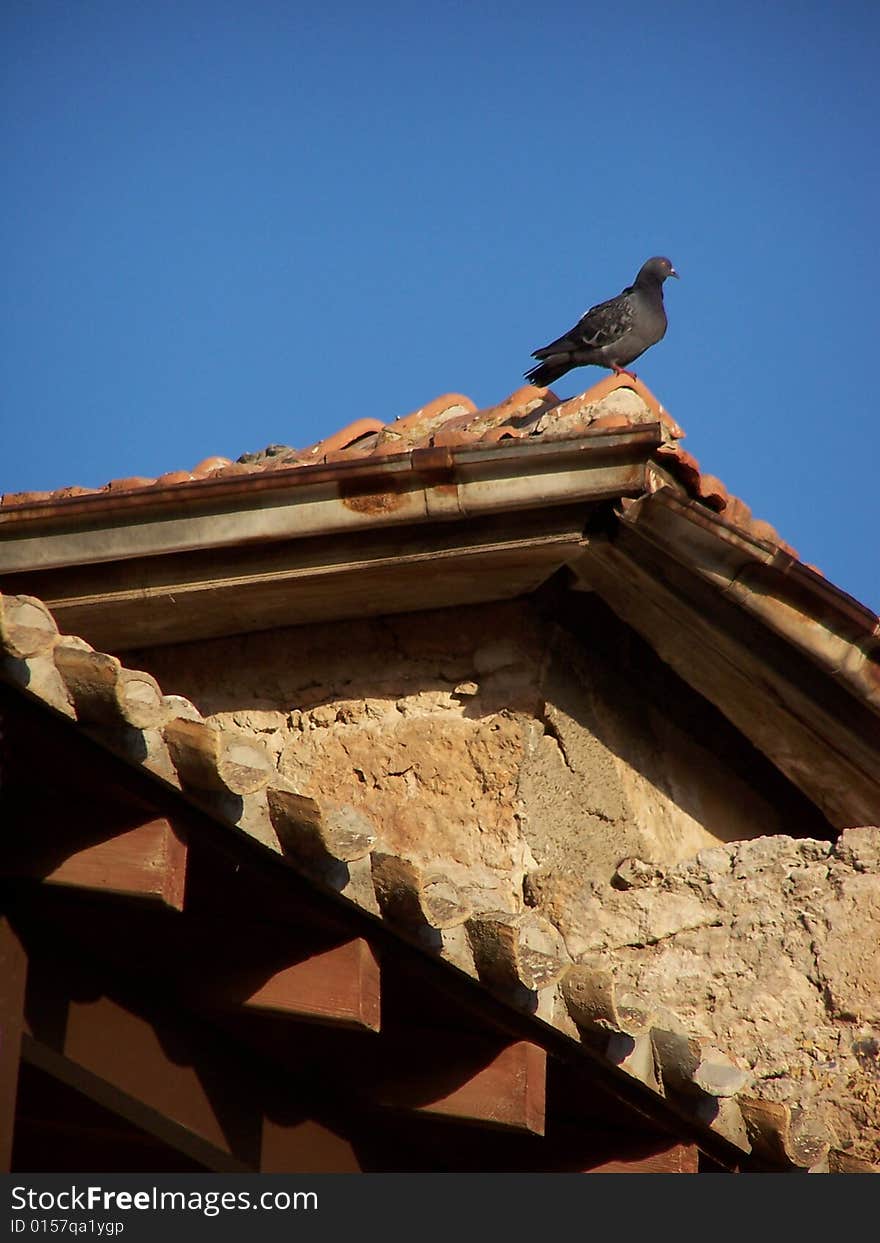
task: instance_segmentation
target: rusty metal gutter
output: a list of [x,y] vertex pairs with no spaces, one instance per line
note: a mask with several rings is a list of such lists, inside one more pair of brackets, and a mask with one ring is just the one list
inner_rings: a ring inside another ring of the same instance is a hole
[[624,431],[602,430],[571,440],[532,442],[520,440],[473,447],[415,449],[406,454],[205,479],[180,484],[49,500],[0,510],[0,574],[264,542],[342,533],[368,528],[460,518],[637,495],[644,491],[647,463],[662,437],[660,423],[649,423]]

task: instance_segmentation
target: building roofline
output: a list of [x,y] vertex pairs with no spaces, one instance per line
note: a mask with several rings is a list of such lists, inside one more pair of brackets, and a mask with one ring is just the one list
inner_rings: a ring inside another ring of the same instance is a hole
[[660,424],[646,423],[625,429],[586,430],[581,436],[549,441],[512,440],[472,446],[416,448],[403,453],[360,460],[282,468],[258,476],[210,478],[169,486],[36,501],[0,511],[0,574],[223,547],[251,542],[294,539],[405,524],[470,517],[635,495],[644,490],[646,463],[661,440]]

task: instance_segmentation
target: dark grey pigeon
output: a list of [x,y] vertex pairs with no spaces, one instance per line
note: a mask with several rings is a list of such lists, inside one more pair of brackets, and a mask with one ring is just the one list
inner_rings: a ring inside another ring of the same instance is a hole
[[599,365],[636,378],[626,367],[664,336],[668,324],[663,301],[663,283],[669,277],[679,277],[670,260],[664,257],[652,257],[642,266],[634,283],[615,297],[588,310],[570,331],[531,355],[541,361],[527,373],[525,378],[535,385],[547,386],[576,366]]

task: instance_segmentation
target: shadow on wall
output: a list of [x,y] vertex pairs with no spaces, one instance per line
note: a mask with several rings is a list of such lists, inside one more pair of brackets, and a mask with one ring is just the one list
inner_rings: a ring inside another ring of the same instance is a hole
[[[595,594],[568,591],[557,601],[553,612],[558,626],[546,684],[548,716],[557,716],[555,727],[561,734],[566,720],[573,721],[601,742],[622,764],[664,798],[725,842],[776,833],[834,841],[837,833],[817,807],[713,705],[684,682],[641,637],[619,619]],[[537,605],[545,613],[546,603],[539,594]]]

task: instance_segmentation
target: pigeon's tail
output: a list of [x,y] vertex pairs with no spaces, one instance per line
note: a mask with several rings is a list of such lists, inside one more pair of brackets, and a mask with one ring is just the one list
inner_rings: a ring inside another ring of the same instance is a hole
[[525,374],[525,378],[532,384],[541,387],[547,387],[569,371],[573,365],[567,355],[556,355],[542,361]]

